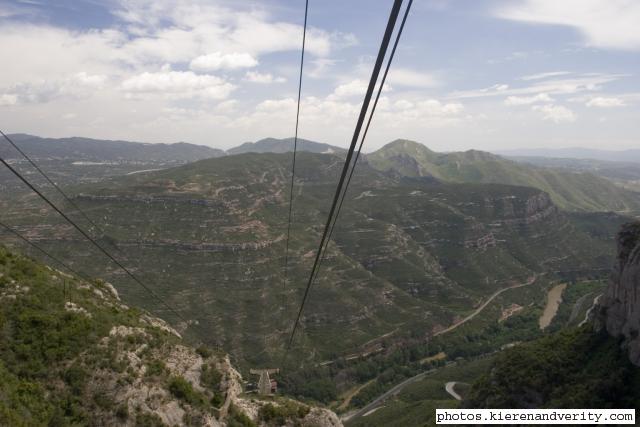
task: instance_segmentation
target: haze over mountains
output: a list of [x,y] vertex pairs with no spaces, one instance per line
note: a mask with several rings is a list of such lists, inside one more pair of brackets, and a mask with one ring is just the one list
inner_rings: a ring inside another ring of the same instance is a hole
[[[136,161],[176,163],[192,161],[224,155],[224,151],[206,146],[185,143],[163,144],[149,144],[124,141],[98,140],[94,139],[77,137],[65,138],[45,138],[24,134],[14,134],[9,136],[21,149],[29,155],[39,158],[71,159],[77,161],[112,162],[119,161],[132,162]],[[18,158],[22,157],[10,146],[5,141],[0,147],[0,154],[5,158]]]
[[[293,138],[278,139],[274,138],[267,138],[254,142],[248,142],[225,151],[207,146],[181,142],[168,144],[158,143],[142,143],[125,141],[100,140],[80,137],[58,138],[45,138],[24,134],[14,134],[9,136],[24,151],[29,155],[41,159],[54,158],[59,160],[70,159],[77,161],[83,160],[98,162],[142,162],[175,164],[229,155],[252,152],[257,153],[285,153],[293,150]],[[330,154],[344,152],[344,149],[326,144],[302,139],[298,139],[298,150],[308,152]],[[0,146],[0,153],[4,158],[17,159],[21,158],[20,154],[7,144],[3,142]]]
[[496,154],[511,157],[538,157],[561,158],[586,159],[605,161],[628,162],[640,163],[640,149],[618,150],[604,150],[590,149],[578,147],[572,147],[570,148],[563,148],[553,149],[545,148],[502,150],[496,152]]

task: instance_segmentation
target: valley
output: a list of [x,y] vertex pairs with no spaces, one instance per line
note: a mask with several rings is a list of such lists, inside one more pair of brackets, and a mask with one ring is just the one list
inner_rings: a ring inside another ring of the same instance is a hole
[[[542,189],[499,182],[466,182],[436,174],[424,176],[379,168],[369,157],[357,170],[337,227],[290,357],[300,366],[281,377],[282,390],[293,396],[328,404],[350,388],[358,391],[340,411],[354,411],[396,384],[459,358],[474,360],[514,344],[541,336],[540,323],[548,290],[562,283],[581,283],[606,277],[614,250],[612,237],[620,224],[626,222],[636,193],[626,192],[619,201],[592,200],[574,211],[561,208]],[[288,281],[283,282],[287,200],[286,190],[291,153],[246,153],[207,159],[138,173],[111,170],[112,175],[95,174],[95,179],[66,181],[63,188],[105,233],[96,237],[188,321],[182,321],[129,280],[25,189],[1,200],[2,220],[84,273],[113,282],[123,299],[166,319],[189,341],[202,342],[228,353],[240,370],[279,363],[311,261],[342,159],[335,153],[300,152],[295,187]],[[595,295],[589,286],[569,285],[547,329],[554,330],[561,324],[581,321]],[[622,213],[597,211],[598,203],[623,203]],[[468,165],[482,167],[485,154],[474,154]],[[2,241],[15,248],[19,243],[5,234]],[[81,167],[99,171],[104,165],[85,164]],[[565,180],[561,185],[575,185],[575,181]],[[5,180],[3,186],[20,184]]]
[[[4,60],[0,81],[0,427],[435,427],[440,422],[514,421],[583,421],[595,414],[598,421],[634,424],[640,407],[640,147],[639,110],[640,2],[600,0],[369,1],[85,0],[74,1],[0,0],[0,47]],[[554,409],[548,412],[488,414],[480,409]]]

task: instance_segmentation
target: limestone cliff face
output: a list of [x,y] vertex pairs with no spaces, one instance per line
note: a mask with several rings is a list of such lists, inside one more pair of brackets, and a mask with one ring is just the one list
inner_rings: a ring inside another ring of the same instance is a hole
[[484,207],[490,216],[497,218],[496,223],[501,223],[505,225],[526,225],[538,222],[558,214],[558,208],[552,201],[549,195],[544,192],[539,192],[524,198],[513,196],[495,198],[487,197],[484,201],[485,205]]
[[342,427],[336,414],[326,409],[314,407],[280,396],[262,398],[254,394],[244,396],[241,376],[224,355],[202,346],[196,349],[183,341],[180,333],[158,318],[122,303],[114,287],[101,281],[84,281],[9,251],[0,245],[0,408],[0,426],[45,425],[92,425],[109,427],[160,426],[197,426],[220,427],[241,425],[259,427],[277,426]]
[[624,344],[628,351],[631,362],[640,367],[640,221],[624,225],[618,235],[618,254],[609,286],[601,299],[596,322],[596,328],[606,328],[609,334],[615,337],[624,336],[625,340]]

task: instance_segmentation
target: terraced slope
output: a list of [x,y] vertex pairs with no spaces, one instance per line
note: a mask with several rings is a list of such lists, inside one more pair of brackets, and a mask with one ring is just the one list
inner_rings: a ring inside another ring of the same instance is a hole
[[587,172],[538,167],[527,164],[518,163],[490,153],[474,150],[464,152],[436,153],[419,143],[405,140],[397,140],[368,155],[367,159],[373,168],[383,171],[392,171],[401,175],[419,177],[426,176],[449,182],[466,183],[496,183],[532,187],[547,192],[555,204],[562,209],[574,211],[617,211],[621,212],[640,211],[640,196],[636,193],[623,189],[606,179]]
[[[3,219],[80,268],[114,282],[126,301],[135,302],[169,320],[188,336],[221,346],[246,364],[260,365],[278,361],[308,274],[341,164],[339,157],[301,152],[295,194],[294,226],[292,232],[290,281],[283,286],[282,275],[287,205],[286,189],[291,158],[289,154],[247,154],[201,161],[168,170],[137,174],[71,190],[77,201],[109,234],[102,241],[117,247],[121,259],[182,313],[201,326],[182,325],[82,241],[69,227],[48,212],[36,198],[29,196],[14,204],[4,204]],[[606,257],[613,250],[610,242],[589,236],[584,218],[580,229],[539,189],[495,184],[452,184],[421,178],[394,178],[361,164],[355,177],[328,255],[303,320],[303,332],[296,343],[303,360],[320,361],[355,351],[381,335],[420,331],[426,334],[442,329],[465,316],[496,290],[524,281],[539,272],[589,270],[607,266]]]

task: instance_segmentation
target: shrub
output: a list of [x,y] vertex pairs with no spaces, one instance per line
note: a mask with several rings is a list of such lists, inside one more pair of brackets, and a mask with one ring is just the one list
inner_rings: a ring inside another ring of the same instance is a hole
[[202,386],[209,389],[213,391],[219,390],[220,384],[222,377],[222,373],[216,369],[216,368],[212,363],[207,365],[203,365],[201,374],[200,378],[200,382]]
[[66,383],[70,388],[72,393],[79,396],[84,388],[85,382],[87,376],[87,372],[81,367],[76,365],[72,365],[64,374],[64,379]]
[[206,401],[203,395],[195,390],[193,388],[190,382],[186,381],[183,377],[175,376],[169,380],[169,390],[175,397],[184,401],[194,406],[204,406]]
[[277,425],[275,426],[285,425],[288,419],[297,419],[304,418],[310,411],[309,407],[303,405],[299,405],[292,402],[285,402],[277,406],[269,403],[261,407],[259,411],[259,418],[270,425]]
[[161,360],[155,359],[150,362],[147,365],[146,375],[149,376],[159,376],[163,374],[166,370],[166,366],[165,365]]
[[227,419],[227,423],[228,427],[256,427],[256,425],[247,415],[240,411],[232,404],[229,408],[229,414]]

